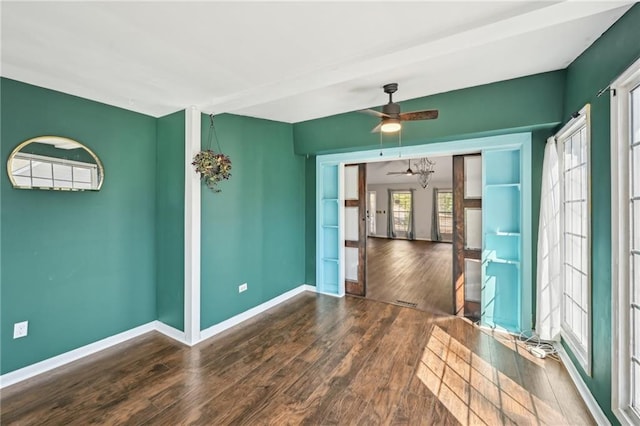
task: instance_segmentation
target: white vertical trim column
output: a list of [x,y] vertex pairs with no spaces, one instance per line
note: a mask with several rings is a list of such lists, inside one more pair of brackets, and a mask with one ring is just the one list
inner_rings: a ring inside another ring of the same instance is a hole
[[200,253],[201,221],[201,185],[198,175],[194,172],[192,164],[193,158],[201,150],[201,112],[197,107],[191,106],[185,110],[185,207],[184,276],[185,297],[184,304],[184,322],[185,340],[190,346],[200,341]]

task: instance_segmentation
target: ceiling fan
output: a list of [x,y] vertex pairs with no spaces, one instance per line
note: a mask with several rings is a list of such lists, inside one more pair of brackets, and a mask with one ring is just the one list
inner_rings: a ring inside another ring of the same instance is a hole
[[408,163],[408,168],[406,171],[392,172],[388,172],[387,175],[403,175],[412,176],[416,174],[418,174],[412,170],[411,165],[411,161],[409,158]]
[[383,86],[383,91],[389,95],[389,102],[383,107],[381,112],[371,109],[362,110],[360,112],[375,116],[381,119],[380,123],[372,129],[372,133],[379,132],[390,133],[400,131],[402,121],[410,121],[436,119],[439,113],[438,110],[427,110],[401,113],[399,104],[393,102],[392,95],[398,90],[398,83],[390,83]]
[[411,159],[408,160],[408,168],[406,171],[394,172],[388,172],[387,175],[397,175],[414,176],[418,176],[418,181],[424,190],[429,186],[432,176],[435,172],[434,168],[436,163],[425,157],[420,159],[417,163],[417,169],[415,172],[411,167]]

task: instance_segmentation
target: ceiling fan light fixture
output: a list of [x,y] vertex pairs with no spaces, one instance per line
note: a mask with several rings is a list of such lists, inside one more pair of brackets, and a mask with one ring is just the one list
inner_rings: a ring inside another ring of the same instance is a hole
[[384,119],[380,128],[380,131],[384,133],[393,133],[399,131],[401,128],[401,124],[399,119],[391,118],[387,118],[389,119]]

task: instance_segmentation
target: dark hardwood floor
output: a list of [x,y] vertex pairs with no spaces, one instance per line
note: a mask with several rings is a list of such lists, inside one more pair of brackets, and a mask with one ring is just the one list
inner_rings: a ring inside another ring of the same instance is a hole
[[220,335],[189,348],[153,332],[3,390],[0,401],[1,411],[0,423],[7,425],[129,424],[133,425],[320,424],[414,424],[418,425],[477,424],[594,424],[563,367],[557,361],[533,359],[513,342],[494,339],[462,319],[359,298],[340,298],[304,293]]
[[367,292],[366,297],[375,300],[410,306],[423,310],[449,314],[453,313],[452,264],[453,255],[451,243],[438,243],[425,241],[377,238],[369,237],[367,241]]

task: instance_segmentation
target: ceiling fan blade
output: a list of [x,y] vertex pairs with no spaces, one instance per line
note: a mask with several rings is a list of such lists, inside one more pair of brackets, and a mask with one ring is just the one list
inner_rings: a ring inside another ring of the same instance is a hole
[[358,112],[374,116],[380,118],[387,118],[390,116],[386,114],[372,109],[364,109],[366,110],[362,110],[358,111]]
[[380,123],[375,127],[371,130],[371,133],[377,133],[381,131],[382,123],[382,122]]
[[404,113],[400,114],[400,120],[405,121],[426,120],[433,119],[437,119],[439,114],[439,110],[425,110],[423,111],[417,111]]
[[388,172],[387,175],[398,175],[413,176],[417,174],[416,172],[412,171],[405,171],[401,172]]

